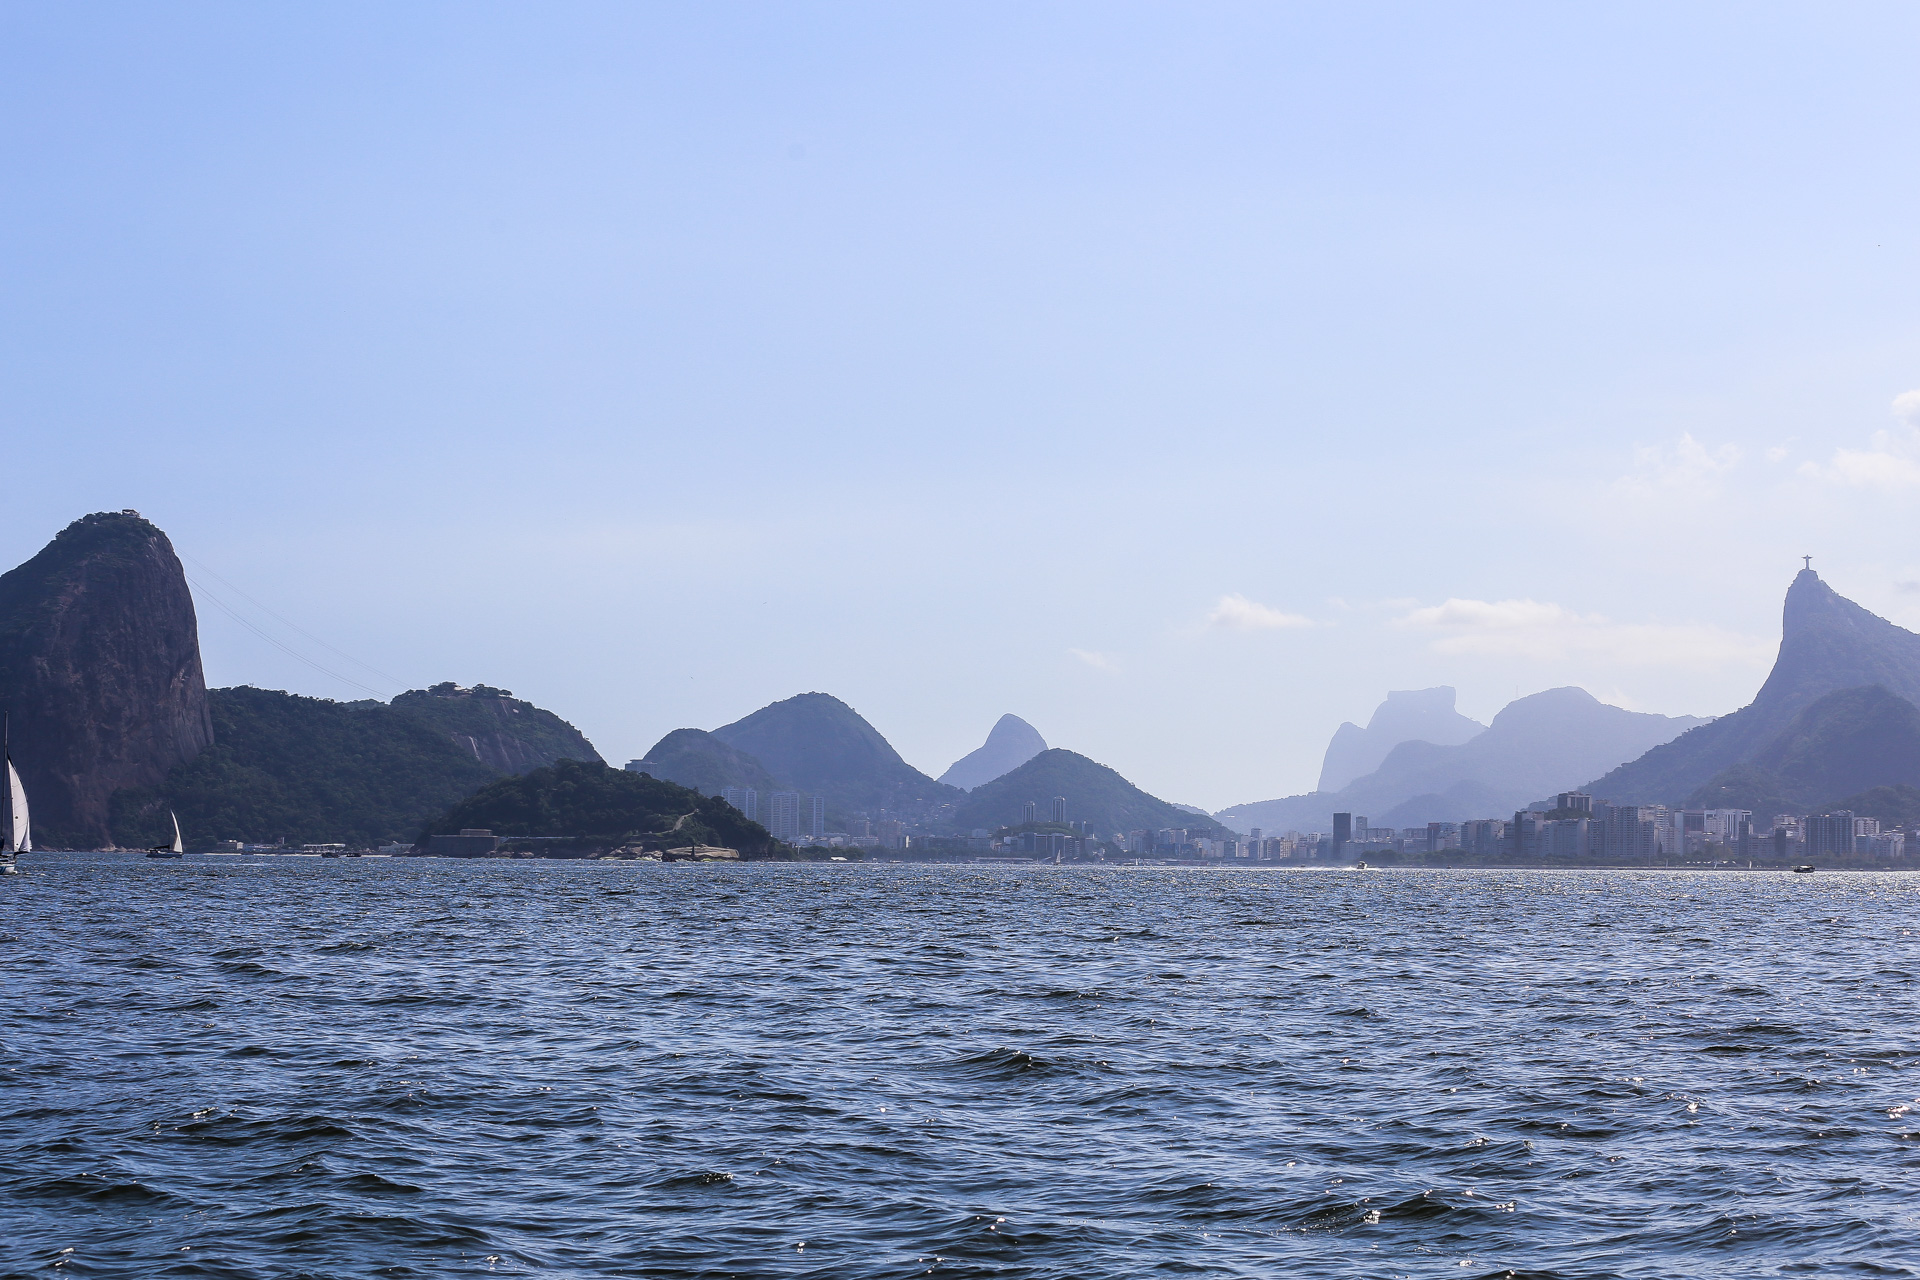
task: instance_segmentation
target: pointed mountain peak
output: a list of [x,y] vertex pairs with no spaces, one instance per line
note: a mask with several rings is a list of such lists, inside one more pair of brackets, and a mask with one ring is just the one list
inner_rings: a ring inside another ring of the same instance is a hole
[[1769,735],[1785,727],[1786,721],[1811,701],[1837,689],[1880,683],[1910,701],[1920,697],[1920,637],[1838,594],[1808,568],[1797,574],[1784,600],[1782,641],[1775,665],[1752,705],[1764,715]]
[[1789,641],[1810,630],[1821,628],[1909,633],[1842,596],[1822,580],[1815,571],[1807,568],[1796,574],[1786,595],[1783,610],[1783,640]]
[[952,765],[939,780],[945,784],[971,790],[1016,769],[1048,749],[1045,739],[1027,722],[1009,712],[996,722],[983,745]]
[[1035,741],[1041,743],[1039,750],[1045,750],[1044,740],[1030,724],[1017,716],[1007,712],[994,725],[987,738],[987,744],[1017,740],[1022,741]]

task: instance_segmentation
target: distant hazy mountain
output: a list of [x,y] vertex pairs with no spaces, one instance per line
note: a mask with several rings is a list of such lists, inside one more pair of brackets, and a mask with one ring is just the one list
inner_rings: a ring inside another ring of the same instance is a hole
[[1007,713],[996,722],[983,745],[954,763],[938,780],[942,783],[968,791],[1018,767],[1047,749],[1044,739],[1032,726],[1017,716]]
[[1844,807],[1842,800],[1876,788],[1920,786],[1920,707],[1876,685],[1832,692],[1803,708],[1782,733],[1743,761],[1721,772],[1687,798],[1688,807],[1750,808],[1762,823],[1777,813]]
[[963,830],[1020,825],[1025,802],[1034,802],[1041,823],[1049,820],[1053,797],[1065,797],[1068,821],[1089,821],[1093,833],[1103,839],[1135,829],[1184,828],[1196,832],[1225,834],[1218,823],[1204,814],[1195,814],[1143,792],[1114,770],[1064,748],[1046,750],[1010,772],[975,788],[961,803],[953,820]]
[[1455,710],[1456,690],[1445,686],[1422,690],[1389,692],[1385,701],[1378,706],[1364,729],[1348,721],[1339,726],[1326,751],[1317,791],[1336,791],[1379,768],[1392,750],[1403,742],[1422,741],[1442,746],[1463,744],[1487,728]]
[[669,732],[641,759],[628,764],[627,771],[640,772],[714,796],[729,787],[748,787],[764,795],[785,788],[757,759],[700,729],[685,728]]
[[1881,618],[1836,593],[1808,568],[1796,575],[1784,600],[1782,645],[1768,679],[1747,707],[1697,728],[1588,784],[1585,790],[1620,803],[1679,804],[1721,772],[1753,756],[1782,733],[1803,709],[1829,693],[1877,684],[1898,697],[1920,705],[1920,636]]
[[501,773],[521,774],[564,758],[602,764],[601,756],[579,730],[555,714],[511,695],[510,691],[479,685],[467,688],[448,682],[398,695],[389,704],[397,711],[447,735],[455,744]]
[[711,733],[713,737],[757,759],[769,773],[805,792],[824,795],[835,814],[886,809],[907,812],[959,801],[965,793],[932,779],[905,762],[882,736],[842,700],[814,691],[778,702]]
[[1599,702],[1583,690],[1566,686],[1510,702],[1482,733],[1456,746],[1410,741],[1395,746],[1375,771],[1336,791],[1237,806],[1214,815],[1237,829],[1327,829],[1336,810],[1365,815],[1373,825],[1409,826],[1429,822],[1505,816],[1535,800],[1578,786],[1607,762],[1630,759],[1702,722],[1696,718],[1631,712]]

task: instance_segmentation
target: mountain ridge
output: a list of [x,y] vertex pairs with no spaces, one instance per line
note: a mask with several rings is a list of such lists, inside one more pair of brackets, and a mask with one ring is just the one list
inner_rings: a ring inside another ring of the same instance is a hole
[[729,787],[746,787],[764,794],[789,789],[754,757],[727,744],[707,731],[684,727],[665,734],[644,757],[625,766],[628,771],[645,773],[714,796]]
[[1088,821],[1093,834],[1103,839],[1137,829],[1185,828],[1207,834],[1226,834],[1224,826],[1203,813],[1195,814],[1146,793],[1111,768],[1073,751],[1051,747],[1013,770],[970,791],[955,811],[954,820],[962,830],[1020,825],[1025,802],[1033,802],[1041,821],[1048,821],[1053,796],[1066,799],[1068,821]]
[[1779,735],[1755,752],[1716,775],[1687,798],[1687,808],[1746,808],[1761,822],[1780,812],[1802,813],[1835,806],[1838,798],[1896,786],[1920,784],[1920,707],[1877,684],[1833,691],[1805,706]]
[[835,817],[884,810],[922,814],[959,801],[966,793],[936,781],[907,763],[877,730],[844,701],[822,692],[809,692],[776,702],[711,732],[712,737],[756,759],[772,775],[802,791],[824,796]]
[[1573,789],[1605,760],[1634,759],[1654,743],[1699,723],[1696,719],[1627,711],[1601,702],[1579,687],[1565,686],[1517,698],[1498,713],[1483,732],[1453,746],[1411,740],[1394,746],[1376,771],[1339,790],[1235,806],[1214,815],[1238,829],[1328,829],[1333,812],[1364,814],[1380,825],[1421,825],[1426,822],[1502,816],[1557,791]]
[[1343,721],[1328,743],[1316,792],[1334,792],[1379,769],[1393,749],[1404,742],[1421,741],[1440,746],[1460,745],[1483,732],[1488,727],[1456,711],[1456,692],[1451,686],[1438,686],[1426,689],[1390,691],[1374,711],[1365,728]]
[[1751,757],[1784,731],[1800,711],[1823,696],[1845,689],[1876,685],[1909,702],[1920,705],[1920,637],[1843,597],[1808,567],[1794,575],[1782,606],[1782,641],[1769,676],[1747,706],[1694,729],[1590,781],[1582,789],[1619,803],[1678,804],[1721,772]]

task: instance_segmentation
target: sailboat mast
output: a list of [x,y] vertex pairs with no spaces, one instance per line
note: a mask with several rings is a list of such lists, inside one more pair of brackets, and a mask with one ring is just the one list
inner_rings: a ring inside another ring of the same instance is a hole
[[0,713],[0,857],[10,861],[17,851],[14,846],[13,773],[10,751],[10,713]]
[[25,790],[10,755],[10,718],[0,712],[0,873],[11,874],[15,871],[15,856],[31,850],[31,835],[29,814]]

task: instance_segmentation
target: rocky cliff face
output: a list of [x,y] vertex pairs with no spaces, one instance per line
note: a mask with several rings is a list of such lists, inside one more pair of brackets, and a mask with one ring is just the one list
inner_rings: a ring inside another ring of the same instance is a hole
[[502,773],[522,774],[566,758],[604,764],[601,756],[579,730],[555,714],[511,695],[510,691],[479,685],[468,688],[450,682],[397,695],[390,704],[397,712],[442,733],[478,761]]
[[0,578],[0,704],[10,716],[13,753],[32,805],[35,844],[45,847],[102,845],[109,841],[108,798],[119,788],[157,785],[175,765],[191,760],[213,742],[213,732],[198,644],[196,614],[183,570],[166,536],[137,512],[89,514],[66,528],[39,554]]

